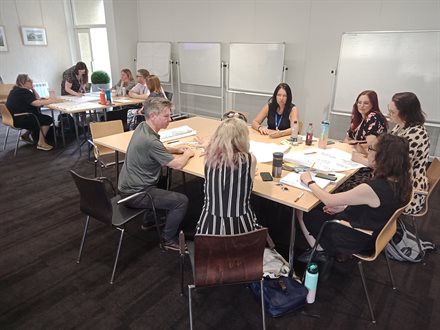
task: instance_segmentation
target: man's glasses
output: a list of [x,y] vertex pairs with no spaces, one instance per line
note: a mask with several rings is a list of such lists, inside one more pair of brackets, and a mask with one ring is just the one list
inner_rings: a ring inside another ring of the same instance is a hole
[[376,151],[376,150],[372,145],[368,145],[367,149],[369,152],[372,151]]
[[241,113],[234,111],[229,111],[223,115],[223,119],[233,118],[237,118],[242,120],[246,122],[247,122],[247,118]]

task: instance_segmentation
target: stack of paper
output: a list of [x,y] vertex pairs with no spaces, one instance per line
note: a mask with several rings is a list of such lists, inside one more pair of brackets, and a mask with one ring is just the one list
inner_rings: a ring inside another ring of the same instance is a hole
[[276,152],[280,152],[284,153],[291,147],[288,145],[281,145],[273,143],[256,142],[256,141],[251,140],[250,143],[250,151],[256,158],[258,163],[259,162],[269,162],[273,160],[273,153]]
[[[300,177],[301,174],[295,172],[291,172],[284,177],[280,179],[280,183],[293,186],[304,190],[311,191],[307,186],[301,182]],[[312,178],[321,188],[325,189],[330,182],[331,181],[324,179],[315,177],[312,173]]]
[[164,142],[189,136],[196,135],[197,131],[194,130],[190,127],[186,125],[174,128],[160,131],[159,133],[161,142]]

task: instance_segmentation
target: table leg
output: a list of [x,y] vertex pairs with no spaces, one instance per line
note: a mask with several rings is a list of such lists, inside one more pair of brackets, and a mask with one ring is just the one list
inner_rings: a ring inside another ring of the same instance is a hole
[[54,137],[55,147],[57,147],[57,142],[56,129],[55,122],[54,113],[53,109],[50,109],[53,122],[53,133]]
[[76,138],[79,150],[80,155],[81,157],[81,145],[79,137],[79,132],[78,127],[80,123],[79,114],[80,113],[75,113],[73,117],[75,122],[75,130]]
[[290,235],[289,252],[289,263],[290,271],[289,275],[292,276],[294,270],[293,266],[294,260],[294,247],[295,243],[296,227],[296,222],[295,224],[296,219],[295,218],[296,210],[294,207],[292,210],[291,229]]
[[119,173],[119,152],[115,150],[115,159],[116,175],[116,185],[118,185]]

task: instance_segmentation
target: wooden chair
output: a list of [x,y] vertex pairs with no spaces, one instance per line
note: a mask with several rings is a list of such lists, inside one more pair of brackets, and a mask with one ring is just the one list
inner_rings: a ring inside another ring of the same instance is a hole
[[[86,216],[86,221],[77,261],[79,264],[81,257],[83,248],[86,237],[90,217],[95,219],[120,231],[120,235],[111,277],[110,284],[114,284],[114,278],[117,265],[126,223],[145,212],[145,209],[137,209],[125,207],[123,203],[145,192],[137,193],[123,199],[118,194],[111,198],[107,195],[106,183],[110,183],[111,188],[115,191],[109,180],[105,178],[99,178],[91,179],[83,177],[71,170],[70,172],[78,189],[80,196],[80,209]],[[159,228],[157,217],[156,211],[154,206],[152,197],[147,194],[151,200],[153,213],[157,228]],[[157,230],[160,236],[159,229]]]
[[440,161],[437,157],[432,162],[427,171],[428,185],[428,191],[415,191],[415,194],[427,195],[426,200],[424,205],[422,209],[418,213],[414,214],[406,214],[411,217],[420,254],[422,257],[422,262],[425,253],[421,245],[421,241],[419,235],[415,218],[419,218],[419,219],[427,214],[429,210],[428,204],[431,198],[433,192],[437,186],[440,180]]
[[[196,288],[224,285],[250,283],[260,281],[261,289],[261,305],[263,329],[265,329],[265,320],[263,278],[263,257],[267,234],[267,227],[250,232],[236,235],[195,235],[194,244],[194,259],[193,270],[194,284],[188,285],[188,294],[190,325],[193,330],[192,298],[192,290]],[[183,265],[185,254],[185,245],[183,231],[178,238],[180,242],[181,270],[181,292],[183,296]]]
[[[92,140],[87,141],[92,145],[94,153],[95,159],[95,177],[97,177],[97,170],[99,165],[100,171],[102,176],[102,168],[105,168],[109,166],[115,165],[114,157],[115,151],[109,148],[102,146],[94,144],[93,141],[94,139],[124,132],[123,124],[121,120],[114,120],[112,121],[98,122],[94,122],[90,123],[90,131]],[[124,159],[118,162],[123,163]]]
[[[374,251],[370,254],[366,255],[358,253],[352,255],[359,259],[358,266],[361,277],[362,283],[366,297],[371,317],[372,323],[376,323],[376,322],[368,291],[363,268],[363,261],[374,261],[379,256],[396,232],[397,225],[396,224],[397,220],[401,215],[406,207],[406,205],[400,208],[395,211],[378,235],[376,239]],[[314,254],[321,238],[322,234],[327,226],[332,225],[342,225],[349,226],[347,222],[339,220],[330,220],[325,222],[321,227],[311,254],[310,255],[307,266],[313,259]],[[393,276],[391,270],[388,255],[384,253],[393,290],[397,289],[396,288]],[[361,229],[349,227],[354,230],[365,231]]]

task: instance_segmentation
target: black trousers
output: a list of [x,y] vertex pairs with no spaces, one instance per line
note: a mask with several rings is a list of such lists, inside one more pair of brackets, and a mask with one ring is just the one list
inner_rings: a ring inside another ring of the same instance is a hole
[[14,126],[18,128],[26,129],[31,131],[32,137],[35,142],[39,141],[40,126],[50,126],[53,122],[51,116],[41,114],[36,112],[35,116],[31,115],[14,116]]

